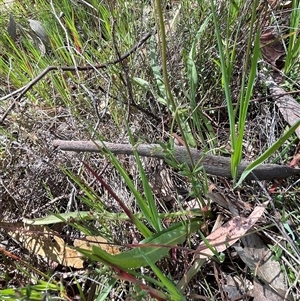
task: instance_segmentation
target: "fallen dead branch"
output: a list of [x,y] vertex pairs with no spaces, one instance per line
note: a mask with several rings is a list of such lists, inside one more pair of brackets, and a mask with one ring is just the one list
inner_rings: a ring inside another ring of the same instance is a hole
[[[122,154],[133,155],[133,149],[137,150],[138,154],[145,157],[151,157],[165,159],[167,155],[159,144],[140,144],[134,147],[129,144],[121,144],[98,141],[78,141],[54,140],[53,145],[65,151],[86,152],[105,152],[105,148],[114,154]],[[180,163],[186,163],[191,166],[198,163],[203,166],[207,174],[229,178],[231,178],[230,163],[230,157],[225,157],[205,154],[202,152],[195,149],[191,149],[191,153],[193,162],[191,162],[186,148],[181,146],[175,146],[173,152],[174,158]],[[246,179],[251,180],[251,179],[268,180],[286,178],[295,175],[300,175],[300,169],[292,168],[288,166],[272,164],[262,164],[255,169],[252,173],[248,175]],[[238,171],[239,177],[249,164],[250,162],[243,160],[240,165]]]

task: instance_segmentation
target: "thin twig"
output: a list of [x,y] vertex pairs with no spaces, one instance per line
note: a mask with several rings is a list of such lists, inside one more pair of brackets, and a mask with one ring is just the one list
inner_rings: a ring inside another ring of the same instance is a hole
[[[36,84],[46,75],[51,71],[58,71],[58,70],[66,72],[69,71],[87,71],[95,69],[104,69],[111,65],[117,64],[128,57],[133,53],[149,39],[152,33],[148,33],[128,51],[118,58],[110,62],[103,64],[83,66],[61,66],[63,67],[55,66],[49,66],[45,69],[42,72],[26,85],[22,88],[17,91],[21,93],[15,98],[15,99],[0,119],[0,124],[2,124],[7,116],[11,110],[13,110],[17,102],[21,100],[21,99],[25,94],[28,91]],[[14,91],[10,96],[16,95]]]

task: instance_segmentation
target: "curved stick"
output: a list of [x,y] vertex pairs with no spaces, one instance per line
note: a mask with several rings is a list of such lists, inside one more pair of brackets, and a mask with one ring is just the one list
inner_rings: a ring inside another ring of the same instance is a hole
[[5,99],[10,96],[14,96],[15,94],[19,93],[19,95],[15,97],[11,104],[6,110],[3,115],[0,119],[0,124],[2,124],[7,116],[11,110],[13,110],[15,106],[17,101],[20,101],[27,91],[28,91],[36,84],[47,74],[51,71],[55,70],[68,71],[86,71],[94,69],[104,69],[111,65],[117,64],[128,57],[146,42],[150,37],[152,33],[148,33],[128,51],[118,58],[113,61],[103,64],[94,65],[78,66],[49,66],[45,69],[37,76],[26,85],[16,91],[15,91],[1,99],[0,100]]

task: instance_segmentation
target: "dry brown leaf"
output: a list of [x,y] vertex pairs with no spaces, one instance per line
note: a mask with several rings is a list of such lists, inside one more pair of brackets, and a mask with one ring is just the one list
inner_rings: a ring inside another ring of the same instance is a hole
[[[237,216],[232,219],[213,232],[208,236],[206,238],[210,245],[215,248],[218,252],[222,252],[232,245],[238,240],[245,235],[245,234],[258,220],[262,215],[265,209],[269,202],[267,201],[261,205],[256,207],[250,215],[246,218]],[[198,253],[195,256],[193,265],[189,269],[178,283],[176,287],[182,292],[183,292],[186,286],[192,278],[198,271],[202,265],[203,265],[207,258],[213,256],[214,254],[206,245],[203,241],[197,248]]]
[[283,44],[281,40],[276,33],[273,32],[273,29],[268,29],[263,33],[261,35],[260,40],[260,44],[262,55],[265,61],[269,63],[273,66],[280,69],[283,67],[283,62],[282,58],[283,58],[285,54],[285,50]]
[[216,192],[208,192],[206,195],[210,200],[216,203],[222,207],[228,209],[231,213],[233,217],[236,216],[240,215],[240,212],[248,211],[252,210],[252,208],[250,204],[241,200],[237,199],[233,199],[229,197],[227,197],[224,193]]
[[74,242],[74,246],[77,247],[89,250],[91,250],[93,245],[97,246],[109,253],[109,254],[114,255],[118,254],[121,252],[116,247],[109,244],[107,240],[100,236],[86,236],[84,240],[80,239],[75,239]]
[[[246,218],[237,216],[233,218],[208,236],[206,238],[210,245],[214,247],[218,252],[222,252],[225,250],[239,239],[244,236],[244,235],[257,221],[263,213],[268,203],[267,201],[260,206],[257,206],[250,215]],[[194,258],[203,259],[213,255],[215,254],[205,245],[205,242],[203,242],[198,246],[197,250],[201,252],[201,254],[197,254]]]
[[[73,248],[67,245],[65,241],[58,235],[58,233],[52,230],[48,226],[36,225],[25,225],[18,223],[9,226],[5,225],[7,229],[13,229],[8,231],[8,234],[21,243],[30,253],[41,256],[46,259],[56,262],[63,265],[79,269],[84,267],[84,262],[82,258],[82,254]],[[115,247],[108,244],[107,240],[99,236],[88,236],[83,240],[75,239],[74,246],[89,250],[91,251],[92,245],[96,245],[107,251],[109,253],[113,255],[118,254],[119,250]]]
[[39,255],[49,260],[49,259],[65,266],[77,268],[83,268],[83,261],[81,258],[82,255],[74,249],[67,245],[63,239],[57,235],[47,226],[37,226],[27,225],[23,227],[18,227],[18,229],[14,231],[8,231],[9,235],[10,235],[15,239],[22,243],[23,246],[30,252],[34,254]]
[[[285,49],[287,48],[288,40],[288,35],[290,20],[291,12],[290,7],[291,3],[282,3],[282,1],[274,0],[270,0],[266,1],[262,1],[259,9],[260,13],[260,20],[261,30],[260,43],[262,55],[265,61],[272,65],[276,69],[282,69],[284,65]],[[274,72],[274,76],[276,76],[278,81],[282,80],[281,79],[278,72]],[[275,22],[276,26],[274,26],[274,15],[276,19]]]

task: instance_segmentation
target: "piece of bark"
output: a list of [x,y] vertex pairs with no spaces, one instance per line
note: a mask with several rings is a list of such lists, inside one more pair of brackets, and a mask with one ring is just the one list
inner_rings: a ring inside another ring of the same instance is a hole
[[[140,156],[151,157],[162,159],[168,158],[166,153],[165,155],[163,148],[157,144],[139,144],[134,147],[129,144],[121,144],[98,141],[78,141],[54,140],[53,145],[65,151],[86,152],[105,152],[105,148],[114,154],[122,154],[133,155],[133,151],[135,148]],[[195,149],[190,149],[190,151],[193,163],[191,161],[186,147],[179,146],[175,146],[173,152],[173,157],[180,163],[186,163],[190,166],[194,164],[199,164],[203,166],[207,174],[229,178],[231,178],[231,170],[230,166],[231,158],[204,154],[202,152]],[[255,169],[248,175],[246,179],[255,179],[255,177],[260,180],[268,180],[286,178],[293,175],[300,175],[300,169],[292,168],[288,166],[272,164],[262,164]],[[249,164],[250,162],[242,160],[238,169],[239,177]]]

